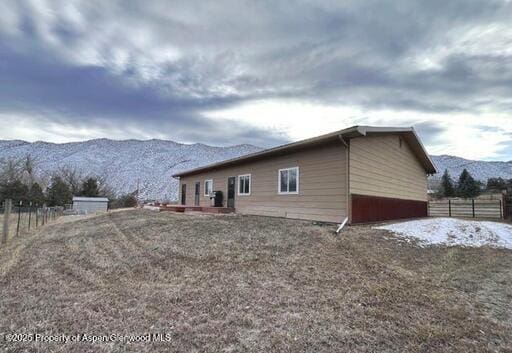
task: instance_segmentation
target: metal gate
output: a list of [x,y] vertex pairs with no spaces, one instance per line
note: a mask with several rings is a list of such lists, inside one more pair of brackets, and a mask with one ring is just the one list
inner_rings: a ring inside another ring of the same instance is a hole
[[465,199],[449,199],[447,200],[439,200],[429,201],[428,207],[428,211],[429,216],[438,217],[451,217],[493,219],[501,219],[505,218],[505,205],[503,199],[491,200]]

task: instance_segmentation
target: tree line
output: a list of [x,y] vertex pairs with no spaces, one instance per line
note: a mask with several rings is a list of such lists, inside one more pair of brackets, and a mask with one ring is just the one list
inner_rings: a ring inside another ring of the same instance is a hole
[[446,168],[441,180],[440,188],[438,192],[438,196],[443,197],[453,197],[472,198],[476,197],[482,193],[482,191],[496,192],[500,192],[504,190],[512,190],[512,179],[507,180],[502,178],[489,178],[486,184],[474,179],[472,175],[465,168],[455,183],[453,179]]
[[103,177],[97,176],[83,175],[75,169],[70,167],[63,167],[46,177],[42,177],[36,174],[36,162],[30,155],[24,158],[16,159],[0,160],[0,203],[6,199],[12,199],[15,205],[21,202],[27,206],[30,202],[35,206],[41,206],[45,204],[50,207],[55,206],[64,206],[72,203],[73,196],[96,197],[107,197],[111,202],[111,207],[132,207],[137,204],[137,200],[133,194],[117,197]]

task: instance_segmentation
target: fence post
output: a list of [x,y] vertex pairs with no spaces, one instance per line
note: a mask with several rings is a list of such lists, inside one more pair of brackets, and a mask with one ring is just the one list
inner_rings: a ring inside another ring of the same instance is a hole
[[475,201],[476,200],[472,199],[472,213],[474,219],[475,217]]
[[10,199],[6,199],[5,202],[4,210],[4,214],[3,233],[1,243],[4,244],[7,242],[7,238],[9,233],[9,221],[11,210],[12,205],[12,201]]
[[508,201],[505,195],[506,194],[502,194],[502,205],[503,217],[501,218],[506,219],[508,216]]
[[22,201],[19,201],[18,212],[17,224],[16,235],[18,238],[19,234],[20,225],[21,213]]
[[451,206],[451,201],[449,198],[448,202],[449,208],[449,217],[453,216],[452,215]]
[[31,216],[32,206],[32,202],[30,202],[29,205],[29,214],[28,225],[28,229],[30,232],[31,222]]
[[503,216],[503,204],[502,199],[498,200],[500,201],[500,219],[501,219],[505,218]]

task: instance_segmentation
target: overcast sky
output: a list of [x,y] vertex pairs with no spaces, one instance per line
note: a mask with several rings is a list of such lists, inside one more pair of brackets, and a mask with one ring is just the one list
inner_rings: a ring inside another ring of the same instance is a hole
[[0,139],[41,140],[63,142],[103,137],[118,139],[145,139],[156,138],[221,145],[249,143],[265,147],[308,137],[354,125],[415,126],[431,154],[451,154],[474,159],[512,160],[512,2],[503,0],[355,1],[195,1],[81,1],[3,0],[0,15]]

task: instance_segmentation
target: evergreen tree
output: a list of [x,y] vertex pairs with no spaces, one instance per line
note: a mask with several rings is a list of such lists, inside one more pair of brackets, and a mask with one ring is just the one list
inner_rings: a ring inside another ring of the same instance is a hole
[[500,177],[498,178],[489,178],[487,182],[487,190],[499,191],[506,190],[507,190],[507,181],[504,179]]
[[48,188],[48,194],[47,196],[48,206],[63,206],[72,202],[72,194],[70,189],[67,183],[63,181],[60,176],[53,177],[50,185]]
[[35,182],[30,189],[29,194],[29,200],[34,206],[36,205],[40,206],[44,204],[45,200],[45,196],[42,189],[39,184]]
[[459,181],[457,187],[457,195],[461,197],[468,198],[474,198],[480,194],[480,188],[479,184],[471,175],[465,168],[459,177]]
[[24,204],[28,199],[28,195],[29,191],[27,186],[19,180],[5,181],[0,184],[0,200],[11,199],[16,206],[21,200]]
[[82,184],[81,192],[81,196],[90,197],[95,197],[99,196],[99,192],[100,193],[97,179],[90,177],[89,176]]
[[451,197],[455,196],[455,189],[453,181],[447,169],[446,169],[442,177],[441,182],[441,195],[444,197]]

